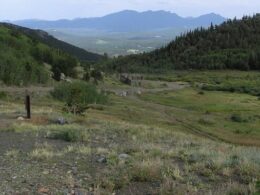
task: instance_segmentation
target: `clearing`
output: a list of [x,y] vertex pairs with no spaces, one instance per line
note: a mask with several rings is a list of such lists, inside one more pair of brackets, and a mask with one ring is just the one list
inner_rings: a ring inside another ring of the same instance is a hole
[[[98,105],[93,105],[81,116],[76,116],[62,112],[63,104],[52,99],[48,92],[53,88],[41,88],[33,87],[28,91],[33,91],[32,100],[32,119],[18,121],[17,117],[24,115],[23,93],[25,89],[15,88],[1,88],[0,109],[0,191],[4,194],[26,194],[30,193],[43,194],[189,194],[257,194],[260,190],[260,102],[258,97],[252,94],[259,88],[250,82],[251,91],[247,92],[243,91],[237,92],[239,85],[248,85],[244,78],[253,78],[260,75],[255,72],[248,72],[249,77],[243,72],[229,72],[228,83],[224,72],[209,72],[207,80],[204,73],[195,73],[179,72],[169,75],[147,75],[141,86],[137,88],[121,84],[112,76],[106,78],[104,83],[98,87],[110,91],[108,104],[104,106]],[[237,87],[232,93],[225,90],[201,89],[202,83],[216,87],[230,85],[235,82]],[[57,120],[62,117],[68,122],[61,126]],[[125,97],[117,95],[126,90],[129,94]],[[218,77],[218,84],[212,81]]]

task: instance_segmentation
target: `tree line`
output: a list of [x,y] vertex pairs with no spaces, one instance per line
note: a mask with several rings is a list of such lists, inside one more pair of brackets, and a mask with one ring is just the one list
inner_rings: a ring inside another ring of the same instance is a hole
[[[0,80],[4,83],[10,85],[25,85],[38,83],[43,84],[48,82],[51,77],[57,80],[60,80],[61,73],[63,73],[67,76],[74,76],[74,69],[79,62],[76,58],[67,53],[63,51],[58,49],[52,48],[42,43],[36,39],[31,38],[18,30],[20,29],[8,28],[4,25],[0,25]],[[50,70],[47,69],[46,66],[50,66]]]
[[246,16],[239,20],[237,19],[229,20],[218,26],[211,25],[208,29],[200,28],[184,33],[179,36],[165,47],[161,48],[149,53],[145,53],[137,55],[132,55],[124,57],[118,57],[100,65],[108,71],[129,72],[160,72],[177,69],[185,70],[190,69],[205,69],[209,70],[224,69],[253,70],[260,70],[260,14],[257,14],[251,17]]

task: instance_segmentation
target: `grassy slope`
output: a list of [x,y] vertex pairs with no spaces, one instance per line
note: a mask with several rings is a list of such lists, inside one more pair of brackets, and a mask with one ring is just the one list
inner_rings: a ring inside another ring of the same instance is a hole
[[[41,98],[34,102],[33,111],[33,120],[26,122],[15,122],[10,126],[8,131],[2,132],[1,149],[0,163],[2,168],[0,179],[0,190],[14,192],[19,189],[19,192],[35,192],[46,191],[55,193],[66,191],[70,192],[74,191],[99,193],[104,194],[116,192],[120,194],[143,194],[147,193],[170,194],[182,194],[188,192],[194,194],[205,194],[252,193],[257,191],[255,184],[260,178],[259,156],[260,152],[258,148],[248,147],[241,147],[213,141],[189,134],[184,134],[174,130],[178,127],[165,128],[156,122],[157,118],[153,118],[154,122],[148,125],[142,124],[134,124],[133,117],[139,117],[129,113],[133,118],[121,119],[121,113],[111,113],[107,107],[104,111],[96,110],[89,110],[84,117],[68,115],[64,115],[72,124],[61,126],[52,124],[52,120],[62,114],[58,110],[61,105],[45,98]],[[3,112],[1,118],[9,117],[23,111],[22,99],[20,103],[1,103]],[[127,104],[124,98],[112,97],[113,107],[121,108],[117,104],[118,99]],[[127,153],[131,157],[119,160],[118,154]],[[100,163],[96,162],[104,155],[108,163]],[[66,138],[74,142],[63,142],[65,132],[70,132]],[[12,176],[12,183],[5,180],[10,177],[9,172]],[[49,139],[54,136],[57,140]],[[132,105],[137,101],[130,101]],[[11,139],[14,144],[9,144]]]
[[13,85],[20,85],[45,84],[51,79],[51,74],[57,81],[63,72],[66,76],[75,77],[76,73],[74,68],[80,64],[79,58],[85,62],[94,62],[102,59],[103,57],[99,55],[90,53],[84,50],[58,40],[47,34],[47,32],[28,29],[4,23],[0,23],[0,79],[4,84]]
[[232,92],[245,93],[249,94],[256,95],[260,94],[260,71],[176,71],[174,72],[169,72],[165,74],[156,74],[146,75],[147,79],[151,80],[172,81],[184,81],[189,83],[195,87],[202,87],[206,90],[219,91],[227,91]]
[[87,51],[83,49],[67,43],[57,39],[50,35],[44,31],[38,30],[33,30],[28,28],[17,26],[12,24],[4,23],[0,23],[0,25],[2,25],[8,28],[13,30],[17,30],[22,33],[33,39],[43,43],[53,48],[59,49],[72,55],[76,57],[80,60],[89,61],[97,61],[102,59],[104,57],[103,56],[93,53]]
[[[26,36],[21,34],[17,37],[13,36],[11,31],[7,27],[0,26],[0,62],[1,66],[0,73],[0,79],[4,81],[4,83],[18,84],[23,83],[31,82],[32,83],[46,83],[49,78],[48,73],[44,68],[43,64],[35,59],[30,53],[30,49],[33,44],[31,40]],[[44,44],[40,46],[46,47]],[[31,69],[28,72],[27,69]],[[23,79],[26,77],[26,80]]]
[[[204,138],[209,133],[238,143],[259,145],[259,120],[255,120],[245,123],[237,123],[230,120],[230,115],[241,111],[244,116],[259,115],[259,102],[255,96],[244,94],[221,92],[203,92],[206,94],[198,94],[198,90],[191,88],[187,88],[178,91],[142,94],[141,97],[122,97],[110,95],[110,104],[102,107],[94,107],[86,112],[85,116],[78,116],[68,115],[61,112],[62,104],[49,98],[45,91],[42,96],[36,95],[32,97],[33,111],[33,120],[18,122],[13,119],[24,112],[23,98],[19,95],[5,98],[0,101],[1,110],[0,123],[1,134],[0,163],[3,168],[0,177],[0,188],[12,192],[19,189],[19,192],[48,190],[49,192],[74,191],[91,192],[104,194],[116,192],[120,194],[143,194],[147,193],[168,194],[183,194],[187,193],[196,194],[239,194],[252,194],[260,190],[256,185],[260,178],[260,152],[258,147],[250,147],[238,146]],[[63,126],[53,124],[53,120],[62,115],[71,123]],[[111,87],[122,88],[115,80],[109,79],[107,85]],[[188,134],[190,127],[198,129],[207,134],[194,133],[197,135]],[[117,158],[120,153],[126,153],[131,156],[124,160]],[[96,161],[104,155],[108,163],[100,163]],[[9,119],[12,126],[6,127],[2,121],[8,122]],[[74,142],[63,142],[65,136]],[[237,133],[232,129],[241,128],[241,133]],[[248,127],[252,128],[252,132],[246,133]],[[11,182],[6,180],[12,173]],[[59,140],[49,139],[54,137]]]
[[[260,144],[259,140],[260,136],[260,104],[258,98],[253,96],[241,94],[240,95],[232,93],[218,92],[205,92],[205,94],[199,94],[198,91],[191,89],[186,89],[181,91],[162,94],[148,94],[141,97],[145,100],[168,106],[171,108],[169,114],[180,121],[191,125],[203,132],[206,132],[223,140],[241,144],[258,145]],[[241,118],[247,120],[246,122],[240,122],[232,121],[232,116],[236,115],[241,115]],[[178,112],[181,108],[182,113]]]

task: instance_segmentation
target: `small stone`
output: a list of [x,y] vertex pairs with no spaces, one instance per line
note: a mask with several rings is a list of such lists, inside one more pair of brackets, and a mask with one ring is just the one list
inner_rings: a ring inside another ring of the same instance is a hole
[[45,175],[48,175],[49,173],[49,171],[43,171],[44,176]]
[[63,117],[59,117],[56,122],[56,123],[60,125],[64,125],[68,123],[67,122]]
[[20,182],[22,183],[27,183],[26,179],[25,179]]
[[106,157],[102,157],[98,159],[97,162],[100,163],[106,163],[107,161]]
[[119,154],[118,157],[120,160],[124,160],[129,158],[130,156],[130,155],[123,153],[121,154]]
[[24,121],[25,120],[23,116],[22,118],[21,116],[16,119],[19,121]]
[[38,192],[41,193],[48,193],[49,191],[49,189],[44,187],[42,187],[38,189]]
[[72,172],[75,176],[77,173],[77,167],[72,167]]
[[86,195],[87,193],[85,190],[81,189],[76,189],[75,191],[75,195]]
[[142,93],[139,89],[137,92],[138,95],[141,95]]

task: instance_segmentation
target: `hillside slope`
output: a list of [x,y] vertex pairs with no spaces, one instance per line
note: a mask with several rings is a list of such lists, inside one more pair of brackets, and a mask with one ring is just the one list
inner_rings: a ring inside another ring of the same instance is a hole
[[[79,62],[77,58],[70,54],[66,52],[60,46],[56,48],[48,46],[45,42],[46,42],[50,45],[57,43],[61,43],[57,40],[57,42],[54,38],[50,38],[55,41],[52,43],[45,39],[46,35],[43,31],[38,32],[32,31],[28,29],[22,29],[18,27],[6,24],[0,24],[0,82],[9,85],[16,85],[43,84],[48,82],[52,77],[57,80],[59,80],[62,72],[63,73],[68,76],[74,76],[75,74],[74,68],[78,65]],[[40,38],[41,33],[42,33],[42,38]],[[40,41],[44,39],[46,41]]]
[[210,28],[206,29],[201,28],[182,35],[178,37],[172,42],[165,47],[146,54],[128,56],[126,57],[122,57],[105,64],[106,68],[110,70],[116,70],[120,72],[148,72],[164,71],[174,69],[228,69],[251,70],[260,70],[260,15],[258,14],[252,17],[245,17],[240,20],[229,20],[218,26],[211,26]]
[[7,23],[0,23],[0,25],[7,27],[7,28],[20,31],[20,32],[25,34],[31,38],[32,39],[36,40],[45,44],[49,46],[54,48],[59,49],[72,55],[76,57],[80,60],[89,61],[95,61],[99,60],[103,58],[103,56],[89,52],[85,50],[67,43],[57,39],[50,35],[46,32],[41,30],[34,30],[27,28]]
[[31,28],[47,29],[68,28],[83,28],[100,30],[118,32],[131,32],[146,31],[158,29],[171,28],[178,28],[183,27],[188,28],[192,28],[200,26],[208,26],[212,23],[215,24],[219,24],[226,20],[225,18],[219,15],[213,13],[204,15],[197,17],[189,17],[187,18],[179,16],[174,13],[163,11],[150,11],[140,12],[129,10],[119,12],[110,14],[102,17],[90,18],[82,18],[71,20],[64,20],[51,21],[37,20],[28,20],[14,21],[12,23]]

